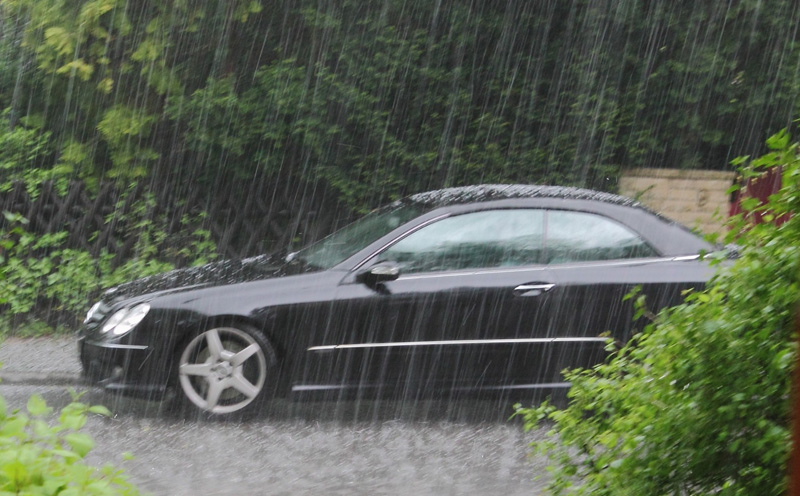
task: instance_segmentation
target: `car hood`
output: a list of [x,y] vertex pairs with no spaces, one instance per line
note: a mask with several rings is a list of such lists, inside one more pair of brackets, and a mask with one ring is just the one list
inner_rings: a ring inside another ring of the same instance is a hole
[[134,298],[145,295],[160,295],[205,287],[240,283],[279,277],[313,271],[308,267],[304,267],[296,262],[287,262],[280,257],[263,255],[251,258],[224,260],[201,266],[179,269],[131,281],[104,291],[103,300],[107,302],[116,302],[121,300]]

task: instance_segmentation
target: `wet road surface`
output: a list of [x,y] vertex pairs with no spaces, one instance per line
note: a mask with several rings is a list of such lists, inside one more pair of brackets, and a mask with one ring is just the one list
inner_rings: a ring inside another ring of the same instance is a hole
[[[395,402],[332,402],[298,403],[278,400],[264,415],[243,424],[179,419],[154,403],[107,396],[98,389],[76,386],[85,392],[83,402],[107,404],[115,413],[114,418],[92,417],[84,430],[95,438],[96,446],[88,456],[89,463],[99,465],[109,462],[123,469],[140,488],[155,495],[296,495],[313,494],[360,495],[495,495],[539,494],[543,483],[533,479],[545,473],[544,460],[527,456],[527,444],[542,433],[524,434],[518,422],[505,421],[511,407],[490,401],[468,401],[451,404],[429,401],[406,405]],[[51,406],[58,408],[71,401],[67,389],[79,371],[73,340],[11,340],[0,345],[1,376],[0,390],[10,407],[22,408],[32,393],[42,394]],[[132,452],[134,460],[122,460],[122,452]]]

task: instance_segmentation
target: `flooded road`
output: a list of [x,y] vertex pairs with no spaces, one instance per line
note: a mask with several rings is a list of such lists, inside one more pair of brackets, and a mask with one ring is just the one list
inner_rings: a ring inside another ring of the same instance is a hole
[[[492,495],[539,494],[544,482],[533,479],[545,473],[543,460],[527,456],[527,444],[542,433],[523,434],[519,423],[506,421],[509,410],[489,400],[446,404],[434,401],[405,405],[392,402],[338,402],[297,403],[278,401],[263,415],[243,424],[186,420],[161,411],[158,404],[110,397],[96,389],[77,388],[86,391],[84,402],[105,404],[115,410],[115,418],[92,418],[84,430],[95,438],[96,446],[87,459],[96,466],[108,462],[125,469],[131,479],[145,491],[158,495],[340,494],[409,495],[445,494]],[[72,340],[9,340],[0,346],[0,361],[4,361],[0,392],[12,408],[22,408],[32,393],[42,394],[51,406],[58,408],[71,401],[66,389],[78,368]],[[133,453],[133,460],[121,460],[123,451]]]

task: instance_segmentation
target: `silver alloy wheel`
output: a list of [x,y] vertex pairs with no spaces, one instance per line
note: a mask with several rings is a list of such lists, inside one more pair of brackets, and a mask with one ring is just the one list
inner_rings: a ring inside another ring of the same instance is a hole
[[181,355],[179,363],[179,380],[183,392],[190,402],[202,410],[215,414],[226,414],[238,411],[250,404],[263,391],[267,373],[267,360],[260,344],[248,333],[232,327],[221,327],[209,330],[197,336],[186,346]]

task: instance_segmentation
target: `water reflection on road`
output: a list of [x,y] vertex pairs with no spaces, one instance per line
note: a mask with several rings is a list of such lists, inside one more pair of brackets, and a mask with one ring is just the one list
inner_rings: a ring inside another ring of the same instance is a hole
[[[527,444],[542,433],[523,434],[518,423],[505,421],[511,408],[493,401],[464,401],[453,403],[426,401],[407,404],[396,402],[327,402],[297,403],[277,400],[262,416],[240,423],[180,419],[155,403],[108,396],[93,388],[82,398],[84,402],[108,404],[116,413],[113,419],[92,418],[85,429],[98,443],[87,459],[97,465],[109,462],[123,468],[142,489],[158,495],[355,494],[432,494],[538,494],[543,482],[532,479],[544,473],[544,460],[528,458]],[[66,404],[70,397],[63,387],[45,386],[3,385],[0,391],[12,407],[22,408],[30,394],[40,393],[55,407]],[[134,460],[122,461],[122,452],[134,453]]]

